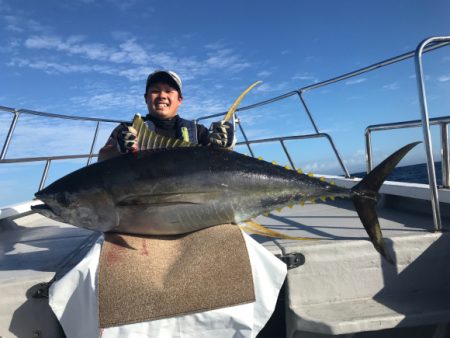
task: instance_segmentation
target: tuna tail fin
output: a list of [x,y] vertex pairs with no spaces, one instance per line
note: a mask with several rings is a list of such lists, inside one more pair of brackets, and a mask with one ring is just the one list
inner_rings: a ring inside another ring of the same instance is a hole
[[398,150],[382,162],[367,175],[356,186],[352,188],[352,200],[356,210],[376,250],[389,262],[393,264],[393,260],[388,253],[385,246],[378,219],[375,209],[378,191],[384,181],[399,162],[411,149],[421,142],[415,142],[407,145]]

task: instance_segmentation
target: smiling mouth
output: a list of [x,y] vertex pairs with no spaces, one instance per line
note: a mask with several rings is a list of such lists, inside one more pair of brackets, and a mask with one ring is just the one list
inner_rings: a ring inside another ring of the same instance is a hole
[[170,107],[169,106],[169,104],[167,103],[157,103],[156,105],[155,103],[155,107],[158,109],[162,109]]

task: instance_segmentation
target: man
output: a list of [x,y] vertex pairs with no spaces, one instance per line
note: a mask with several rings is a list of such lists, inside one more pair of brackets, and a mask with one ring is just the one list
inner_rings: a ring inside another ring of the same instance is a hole
[[[147,79],[144,97],[148,110],[148,114],[144,119],[149,129],[161,135],[184,140],[194,144],[209,145],[227,148],[232,148],[234,141],[234,132],[231,124],[227,123],[223,124],[219,122],[212,124],[209,130],[207,128],[192,121],[181,118],[177,113],[183,99],[182,92],[182,83],[180,78],[175,72],[159,70],[149,75]],[[98,160],[102,161],[125,153],[138,151],[138,145],[136,141],[137,131],[128,124],[123,123],[114,129],[105,146],[100,150]]]

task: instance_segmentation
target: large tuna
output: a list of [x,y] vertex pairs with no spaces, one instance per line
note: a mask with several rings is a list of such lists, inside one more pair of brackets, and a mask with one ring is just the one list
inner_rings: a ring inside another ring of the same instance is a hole
[[398,150],[378,166],[353,188],[349,190],[335,186],[315,178],[231,151],[209,147],[195,147],[149,150],[120,156],[82,168],[58,180],[35,195],[46,204],[34,207],[36,211],[48,217],[80,227],[103,232],[109,231],[143,235],[166,235],[186,233],[224,223],[237,223],[291,203],[322,197],[351,198],[362,222],[375,247],[383,256],[388,257],[385,248],[375,209],[378,189],[393,168],[416,143],[412,143]]

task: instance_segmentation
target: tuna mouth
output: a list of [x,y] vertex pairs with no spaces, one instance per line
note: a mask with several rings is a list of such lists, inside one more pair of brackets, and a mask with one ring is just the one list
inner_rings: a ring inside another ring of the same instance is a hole
[[63,222],[63,220],[58,216],[55,213],[48,205],[44,203],[45,204],[40,204],[31,206],[31,208],[33,211],[38,213],[48,218],[58,221]]

